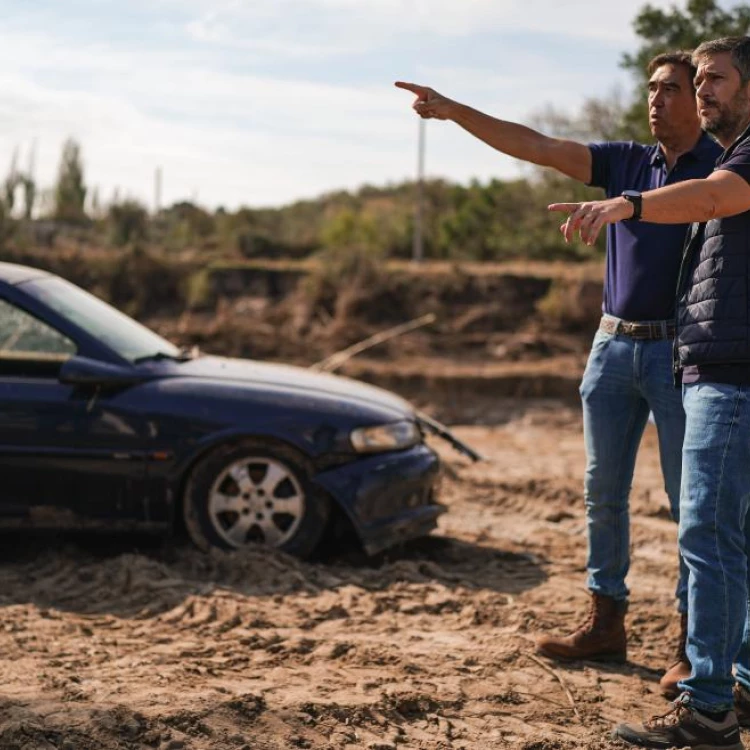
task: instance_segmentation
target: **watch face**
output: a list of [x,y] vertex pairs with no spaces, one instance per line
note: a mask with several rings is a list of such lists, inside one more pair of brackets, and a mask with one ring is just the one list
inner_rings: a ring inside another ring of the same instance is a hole
[[630,190],[626,190],[620,195],[633,204],[633,214],[631,218],[634,220],[639,220],[641,216],[641,204],[642,196],[639,191]]

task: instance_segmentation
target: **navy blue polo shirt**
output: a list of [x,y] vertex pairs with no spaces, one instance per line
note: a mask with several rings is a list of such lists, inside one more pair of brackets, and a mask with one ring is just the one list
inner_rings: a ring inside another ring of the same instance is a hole
[[[677,282],[685,237],[688,224],[673,225],[648,223],[641,221],[622,221],[607,227],[607,246],[603,309],[607,313],[629,321],[674,319]],[[619,196],[626,189],[646,191],[684,180],[708,177],[723,149],[708,136],[703,134],[692,150],[680,156],[671,171],[667,171],[665,160],[658,144],[648,146],[632,142],[613,142],[589,144],[592,157],[592,176],[590,185],[604,188],[608,197]]]

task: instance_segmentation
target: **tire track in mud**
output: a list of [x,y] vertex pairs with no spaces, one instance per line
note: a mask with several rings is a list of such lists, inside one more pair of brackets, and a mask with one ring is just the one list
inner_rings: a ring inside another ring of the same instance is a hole
[[[100,559],[75,550],[52,552],[39,559],[2,568],[5,626],[0,645],[2,660],[20,665],[44,661],[47,668],[37,671],[36,694],[56,694],[65,707],[115,703],[109,714],[91,710],[86,722],[96,742],[108,724],[101,718],[123,710],[116,702],[137,703],[138,742],[181,742],[185,727],[198,727],[189,742],[209,742],[205,727],[215,727],[226,712],[225,701],[205,710],[206,691],[220,695],[237,690],[275,705],[272,718],[298,705],[315,705],[326,728],[347,712],[351,690],[387,718],[386,708],[397,699],[389,692],[404,683],[387,672],[403,673],[419,689],[430,675],[436,642],[465,653],[473,650],[472,640],[463,635],[468,628],[512,623],[513,597],[499,590],[487,590],[474,578],[480,558],[498,576],[516,566],[533,569],[530,559],[497,551],[478,553],[468,545],[437,538],[416,543],[395,560],[373,568],[309,564],[262,550],[207,555],[183,548],[174,564],[135,553]],[[25,724],[31,747],[42,735],[81,743],[75,732],[61,729],[52,720]],[[181,685],[181,702],[195,704],[176,724],[168,712],[173,684]],[[413,737],[444,733],[446,722],[428,716]],[[0,733],[1,743],[17,744],[20,730],[12,725]],[[305,736],[310,733],[310,718],[290,721]],[[410,691],[399,691],[403,705],[420,704]],[[134,693],[118,679],[125,673],[139,687]],[[386,733],[395,740],[407,735],[394,724]],[[357,732],[375,743],[365,721]],[[322,701],[308,700],[311,684]],[[226,741],[212,735],[207,748]],[[325,706],[343,705],[337,714]],[[24,636],[33,622],[34,637]],[[331,727],[329,734],[345,739]],[[329,679],[320,683],[321,670]],[[253,721],[248,731],[257,734]]]

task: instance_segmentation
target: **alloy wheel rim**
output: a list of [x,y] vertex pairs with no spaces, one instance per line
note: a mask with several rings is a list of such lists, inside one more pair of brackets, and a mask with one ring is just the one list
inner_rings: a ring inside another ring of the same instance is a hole
[[237,460],[224,469],[212,485],[208,499],[208,511],[210,520],[216,532],[230,547],[239,548],[250,542],[263,543],[273,547],[280,547],[295,534],[301,522],[305,507],[305,494],[294,473],[280,461],[268,457],[254,456]]

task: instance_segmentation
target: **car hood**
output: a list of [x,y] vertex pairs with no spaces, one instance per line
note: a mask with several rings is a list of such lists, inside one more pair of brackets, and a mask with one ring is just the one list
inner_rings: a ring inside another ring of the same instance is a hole
[[414,414],[414,409],[408,402],[389,391],[341,376],[312,371],[301,367],[250,360],[208,356],[202,356],[195,359],[174,365],[174,370],[170,373],[186,377],[213,380],[222,380],[246,384],[250,386],[270,386],[287,388],[308,394],[319,393],[323,395],[356,400],[365,403],[394,410],[410,416]]

